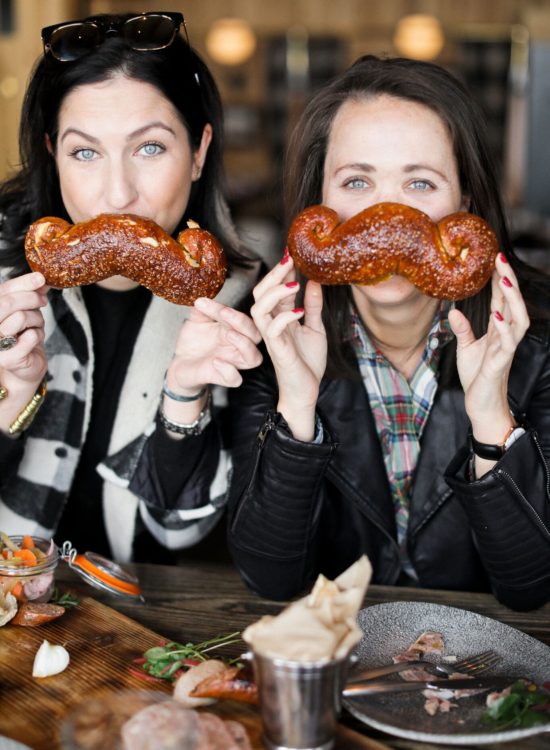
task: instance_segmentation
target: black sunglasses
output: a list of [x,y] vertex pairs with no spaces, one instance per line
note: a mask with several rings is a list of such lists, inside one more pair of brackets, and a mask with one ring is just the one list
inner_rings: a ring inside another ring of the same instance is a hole
[[176,12],[148,12],[133,17],[123,18],[112,16],[97,16],[81,21],[65,22],[43,28],[41,32],[45,55],[49,54],[62,63],[74,61],[91,52],[111,35],[122,36],[130,48],[137,51],[152,51],[164,49],[173,42],[181,26],[183,26],[187,43],[189,43],[183,14]]

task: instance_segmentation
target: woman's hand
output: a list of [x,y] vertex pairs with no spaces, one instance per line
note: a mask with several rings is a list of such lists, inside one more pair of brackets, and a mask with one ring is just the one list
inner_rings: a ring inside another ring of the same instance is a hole
[[249,316],[213,300],[205,298],[198,298],[190,312],[190,316],[185,322],[177,339],[174,358],[167,372],[168,388],[184,395],[196,393],[207,384],[216,384],[229,387],[238,387],[242,381],[240,370],[254,368],[260,364],[262,358],[257,346],[261,338],[259,332]]
[[3,337],[14,336],[18,341],[13,348],[0,353],[0,372],[5,381],[7,377],[14,386],[17,380],[37,386],[47,372],[47,361],[44,349],[44,320],[40,308],[46,306],[48,288],[45,284],[45,280],[41,273],[30,273],[0,284],[0,331]]
[[474,436],[480,443],[501,444],[507,432],[514,423],[509,407],[507,393],[509,374],[515,352],[529,325],[527,310],[511,267],[503,254],[498,255],[492,281],[491,316],[486,334],[475,340],[470,324],[461,312],[454,310],[449,313],[449,321],[457,339],[457,365],[461,383],[465,393],[465,407],[471,422]]
[[321,317],[323,299],[321,285],[310,281],[306,285],[304,300],[304,309],[295,307],[295,298],[300,286],[295,280],[293,261],[286,252],[282,260],[254,289],[255,303],[251,310],[252,317],[263,338],[273,363],[279,386],[278,410],[285,418],[295,438],[304,441],[312,441],[315,429],[315,411],[320,382],[326,368],[327,348],[326,334]]
[[[165,395],[163,402],[163,412],[168,419],[181,424],[189,424],[195,421],[204,407],[208,397],[205,385],[214,384],[230,387],[238,387],[242,381],[240,370],[257,367],[263,359],[257,347],[261,337],[250,317],[234,309],[208,298],[198,298],[190,312],[189,318],[184,322],[176,343],[175,354],[166,374],[166,383],[169,390],[181,396],[188,397],[190,401],[178,401]],[[197,399],[192,397],[204,391]]]
[[0,284],[0,332],[2,337],[14,336],[18,342],[10,349],[0,352],[0,384],[8,393],[0,403],[0,429],[6,430],[34,394],[47,371],[47,360],[44,348],[44,318],[39,308],[46,306],[48,288],[41,273],[29,273]]

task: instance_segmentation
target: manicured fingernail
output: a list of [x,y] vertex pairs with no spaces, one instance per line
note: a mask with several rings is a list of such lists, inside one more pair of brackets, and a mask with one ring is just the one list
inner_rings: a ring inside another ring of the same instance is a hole
[[501,313],[498,310],[494,312],[494,314],[495,318],[499,321],[503,321],[504,319]]
[[299,282],[295,281],[293,281],[285,283],[285,286],[288,288],[295,288],[299,286]]
[[500,260],[504,263],[508,263],[508,260],[504,253],[501,252],[499,255]]
[[285,247],[284,250],[283,254],[283,258],[281,259],[280,264],[283,265],[287,263],[289,259],[290,256],[289,255],[288,247]]
[[292,312],[296,314],[300,314],[304,312],[304,308],[302,307],[297,307],[292,310]]
[[513,285],[509,278],[505,276],[502,278],[502,282],[504,286],[511,288]]

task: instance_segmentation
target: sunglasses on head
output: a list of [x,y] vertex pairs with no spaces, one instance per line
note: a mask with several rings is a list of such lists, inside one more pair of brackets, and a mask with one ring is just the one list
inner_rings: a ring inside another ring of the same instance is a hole
[[91,52],[111,36],[121,36],[132,50],[139,51],[154,51],[166,48],[173,42],[182,25],[184,30],[186,39],[189,45],[183,14],[176,12],[149,12],[126,18],[112,16],[99,16],[79,21],[61,23],[46,27],[41,32],[45,55],[49,54],[60,62],[72,62]]

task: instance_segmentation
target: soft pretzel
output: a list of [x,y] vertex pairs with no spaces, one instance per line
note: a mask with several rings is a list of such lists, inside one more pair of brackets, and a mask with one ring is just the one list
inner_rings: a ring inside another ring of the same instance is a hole
[[214,297],[225,282],[227,263],[222,247],[215,237],[195,224],[180,232],[176,241],[152,220],[130,214],[102,214],[92,219],[72,225],[60,218],[45,217],[33,223],[28,230],[25,241],[26,256],[31,269],[43,273],[47,284],[54,287],[69,287],[93,283],[115,275],[122,275],[148,288],[155,294],[177,304],[190,305],[200,296]]
[[396,203],[380,203],[367,208],[341,224],[336,212],[324,206],[311,206],[300,213],[292,223],[288,237],[288,248],[297,268],[308,278],[323,284],[375,284],[397,274],[405,277],[426,295],[447,300],[459,300],[476,294],[487,282],[491,275],[498,249],[496,236],[488,224],[478,216],[463,211],[449,215],[436,224],[424,213],[414,208]]

